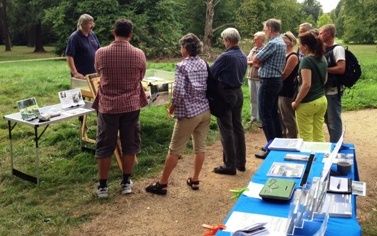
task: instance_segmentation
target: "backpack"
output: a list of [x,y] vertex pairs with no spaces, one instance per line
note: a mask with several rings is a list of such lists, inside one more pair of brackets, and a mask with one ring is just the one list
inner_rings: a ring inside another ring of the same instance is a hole
[[220,118],[224,115],[226,110],[229,105],[225,99],[219,83],[218,79],[214,77],[208,64],[209,63],[206,63],[208,74],[207,83],[207,87],[206,96],[208,100],[211,114],[219,118]]
[[[330,84],[330,86],[338,86],[343,85],[348,88],[351,88],[358,80],[361,76],[362,73],[360,64],[359,64],[358,60],[352,52],[348,50],[348,47],[344,47],[345,51],[345,58],[346,62],[345,71],[343,75],[333,75],[332,77],[330,73],[329,75],[329,79],[327,84]],[[336,44],[332,46],[327,48],[326,51],[325,56],[328,62],[329,66],[329,67],[337,65],[336,64],[335,59],[333,54],[333,50],[336,46],[340,46]]]

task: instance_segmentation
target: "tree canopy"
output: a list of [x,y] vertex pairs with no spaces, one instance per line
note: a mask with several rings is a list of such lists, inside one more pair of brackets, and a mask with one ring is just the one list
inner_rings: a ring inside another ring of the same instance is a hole
[[[43,51],[43,45],[55,45],[57,55],[63,55],[69,35],[76,30],[77,20],[81,14],[87,13],[94,17],[96,25],[94,30],[103,46],[109,44],[113,39],[111,32],[114,22],[119,18],[124,17],[130,19],[134,25],[134,36],[131,43],[143,50],[149,58],[174,56],[179,54],[178,39],[184,34],[191,32],[199,36],[203,41],[206,47],[217,46],[222,47],[218,37],[221,31],[227,27],[236,27],[240,32],[243,39],[251,38],[254,33],[263,29],[262,22],[270,18],[276,18],[282,20],[282,31],[292,31],[294,35],[298,33],[298,24],[305,22],[310,22],[316,27],[333,22],[337,29],[337,36],[342,38],[345,42],[358,43],[374,43],[377,38],[377,27],[375,15],[377,11],[377,0],[364,0],[360,1],[348,0],[340,0],[338,7],[328,14],[323,14],[322,7],[318,0],[304,0],[301,4],[296,0],[271,0],[267,1],[249,0],[111,0],[80,0],[0,0],[0,18],[2,23],[0,27],[0,37],[6,46],[17,45],[26,45],[35,47],[35,51]],[[213,7],[210,18],[208,14],[209,6]]]

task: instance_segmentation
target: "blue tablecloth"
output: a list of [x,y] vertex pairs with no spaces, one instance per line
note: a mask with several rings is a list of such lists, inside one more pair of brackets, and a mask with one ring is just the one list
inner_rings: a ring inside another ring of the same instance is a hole
[[[289,211],[289,202],[285,203],[267,202],[260,199],[248,197],[243,194],[237,201],[223,223],[225,224],[234,211],[274,216],[287,218]],[[342,218],[330,217],[327,227],[326,236],[339,236],[337,235],[357,236],[361,235],[361,228],[356,217],[356,196],[352,196],[353,213],[352,218]],[[271,151],[268,156],[263,162],[251,180],[254,183],[264,184],[268,178],[266,175],[270,168],[273,162],[284,162],[284,157],[289,152],[281,151]],[[354,153],[354,160],[353,171],[346,176],[355,180],[359,180],[355,149],[352,144],[345,144],[341,149],[341,153]],[[323,165],[322,161],[324,154],[316,154],[316,159],[313,163],[308,180],[309,184],[311,182],[313,177],[318,177],[322,171]],[[217,236],[224,235],[232,235],[228,232],[224,231],[218,231]],[[298,188],[301,179],[294,179],[296,182],[296,189]],[[332,170],[336,171],[336,165],[332,164]],[[303,162],[295,162],[299,164]]]

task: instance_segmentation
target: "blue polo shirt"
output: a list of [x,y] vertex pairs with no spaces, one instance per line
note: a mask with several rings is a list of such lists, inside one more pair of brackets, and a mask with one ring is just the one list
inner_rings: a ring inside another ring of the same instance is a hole
[[237,46],[228,49],[219,56],[215,61],[211,67],[211,71],[214,77],[219,79],[221,85],[225,88],[238,88],[242,86],[243,82],[243,78],[246,72],[247,68],[247,58],[244,52]]
[[261,66],[258,71],[259,78],[281,77],[285,66],[286,45],[280,35],[277,35],[268,42],[264,47],[256,56],[261,62]]
[[[94,66],[94,60],[96,51],[100,48],[100,44],[94,32],[90,32],[88,36],[85,36],[79,29],[70,35],[67,45],[65,55],[68,56],[73,57],[74,61],[77,71],[85,76],[85,75],[96,72]],[[72,71],[70,76],[73,76]]]

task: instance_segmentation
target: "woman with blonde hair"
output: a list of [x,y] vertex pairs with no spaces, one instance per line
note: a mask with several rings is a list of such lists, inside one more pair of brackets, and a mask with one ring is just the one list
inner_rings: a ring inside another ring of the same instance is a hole
[[286,62],[284,70],[282,75],[283,85],[282,89],[279,94],[278,105],[281,120],[282,130],[282,137],[287,138],[297,138],[297,129],[295,116],[295,112],[290,104],[294,101],[295,87],[295,81],[297,76],[299,65],[299,59],[298,54],[294,51],[293,47],[296,45],[297,41],[296,37],[289,31],[281,35],[283,40],[287,46],[286,55]]

